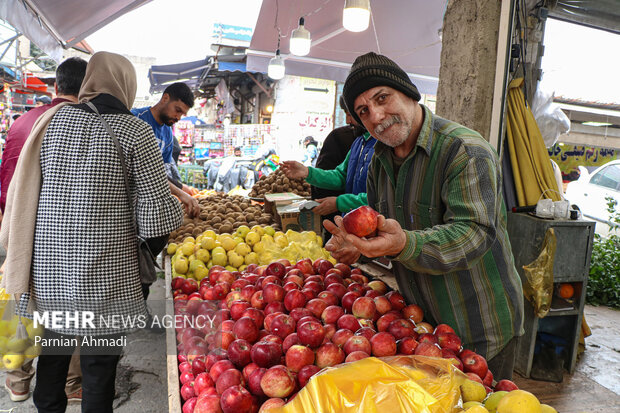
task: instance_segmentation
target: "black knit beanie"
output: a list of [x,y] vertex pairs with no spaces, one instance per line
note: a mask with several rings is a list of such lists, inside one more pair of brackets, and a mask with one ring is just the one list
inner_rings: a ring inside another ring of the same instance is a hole
[[421,96],[417,88],[411,81],[407,73],[400,68],[396,63],[387,57],[373,52],[369,52],[356,58],[352,66],[343,88],[343,94],[345,102],[350,114],[362,125],[361,121],[353,109],[355,99],[362,93],[374,87],[381,86],[388,86],[398,90],[416,101],[420,100]]

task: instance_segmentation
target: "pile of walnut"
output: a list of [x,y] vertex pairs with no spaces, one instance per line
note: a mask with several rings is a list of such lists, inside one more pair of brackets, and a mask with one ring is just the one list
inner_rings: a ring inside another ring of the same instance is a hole
[[178,229],[170,234],[169,242],[174,242],[178,243],[182,242],[185,237],[192,236],[196,237],[207,230],[212,230],[219,234],[224,233],[233,233],[240,225],[246,225],[250,228],[255,225],[271,225],[274,229],[279,230],[279,226],[275,223],[272,215],[263,212],[261,205],[251,205],[251,201],[241,196],[231,196],[221,193],[207,196],[198,200],[201,211],[198,217],[192,218],[185,216],[182,226]]
[[265,194],[272,193],[292,192],[304,197],[310,197],[310,185],[303,179],[288,179],[279,167],[278,169],[272,173],[266,176],[262,176],[254,185],[249,195],[251,197],[264,197]]

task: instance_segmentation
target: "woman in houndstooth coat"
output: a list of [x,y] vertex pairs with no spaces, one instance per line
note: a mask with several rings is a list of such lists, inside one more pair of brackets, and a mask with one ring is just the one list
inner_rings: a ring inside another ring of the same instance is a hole
[[[132,327],[100,323],[100,318],[117,314],[137,316],[146,314],[138,270],[136,238],[133,225],[134,211],[140,235],[145,239],[166,236],[183,222],[181,204],[171,196],[160,153],[150,126],[133,116],[130,111],[136,93],[136,75],[132,64],[122,56],[100,51],[90,59],[79,96],[80,102],[91,101],[117,135],[126,161],[133,204],[127,200],[123,172],[115,144],[96,114],[85,103],[60,106],[39,121],[48,125],[35,125],[24,149],[27,154],[18,166],[40,176],[40,193],[36,187],[26,187],[29,178],[22,174],[22,182],[13,182],[9,190],[10,215],[9,254],[17,241],[11,239],[15,232],[30,231],[29,217],[19,217],[34,204],[36,215],[33,223],[31,265],[20,263],[32,269],[28,289],[39,313],[47,311],[89,311],[95,313],[94,328],[80,324],[46,328],[45,339],[65,339],[80,336],[115,339]],[[111,412],[114,393],[114,378],[122,344],[111,346],[82,346],[83,396],[82,411]],[[33,399],[40,412],[63,411],[66,407],[64,385],[73,342],[58,342],[62,348],[53,355],[51,347],[43,346],[37,369],[37,382]],[[15,193],[14,185],[22,191],[35,192],[36,200]],[[38,168],[28,153],[39,155]],[[5,243],[9,229],[3,228],[2,238]],[[12,257],[13,269],[20,258]],[[21,247],[28,251],[28,239]],[[17,272],[8,270],[7,277]]]

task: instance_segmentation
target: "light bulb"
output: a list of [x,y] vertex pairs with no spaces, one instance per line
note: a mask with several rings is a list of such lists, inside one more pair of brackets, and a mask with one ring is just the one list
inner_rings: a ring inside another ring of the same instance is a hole
[[295,55],[300,56],[304,56],[308,54],[310,50],[311,42],[311,36],[309,31],[305,28],[304,23],[304,19],[302,16],[299,21],[299,25],[297,29],[293,30],[291,34],[290,45],[290,52]]
[[283,61],[280,55],[280,50],[278,49],[274,58],[271,59],[268,66],[268,76],[274,80],[278,80],[283,78],[285,74],[285,66]]
[[370,13],[370,5],[369,0],[345,0],[345,4],[343,12],[343,27],[348,30],[354,32],[360,32],[365,30],[369,27]]

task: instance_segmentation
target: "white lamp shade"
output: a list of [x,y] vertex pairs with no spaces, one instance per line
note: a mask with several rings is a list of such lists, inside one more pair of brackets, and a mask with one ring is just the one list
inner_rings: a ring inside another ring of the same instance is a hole
[[298,28],[292,31],[290,41],[290,52],[295,55],[300,56],[304,56],[308,54],[310,50],[311,43],[311,39],[310,32],[306,29],[305,29],[304,25],[300,25]]
[[285,74],[285,67],[284,62],[278,53],[275,57],[270,60],[268,67],[268,76],[274,80],[278,80],[283,78]]
[[370,9],[369,0],[345,0],[345,6],[343,12],[343,27],[348,30],[354,32],[360,32],[365,30],[369,27],[370,13]]

